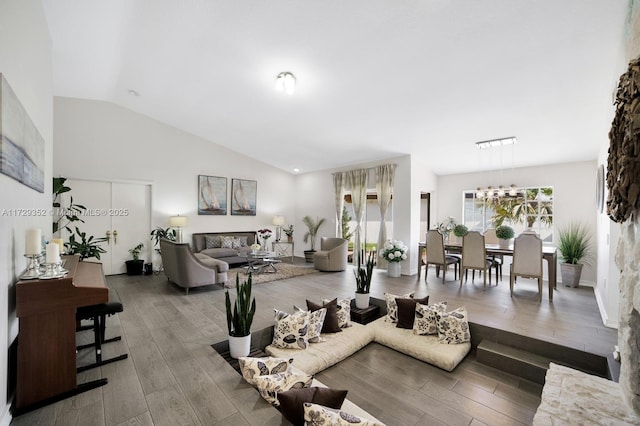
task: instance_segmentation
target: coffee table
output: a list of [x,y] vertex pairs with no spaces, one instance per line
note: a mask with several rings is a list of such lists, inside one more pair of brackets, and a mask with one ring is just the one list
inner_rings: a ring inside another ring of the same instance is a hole
[[269,268],[273,269],[269,272],[273,273],[277,272],[275,264],[282,262],[278,258],[277,260],[278,254],[274,252],[262,251],[255,252],[240,253],[239,256],[247,259],[247,264],[245,267],[246,273],[256,273],[267,272],[265,269]]

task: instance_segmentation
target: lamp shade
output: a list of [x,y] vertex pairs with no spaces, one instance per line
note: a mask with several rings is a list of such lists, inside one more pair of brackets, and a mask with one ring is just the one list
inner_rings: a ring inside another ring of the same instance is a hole
[[284,226],[285,224],[285,217],[280,215],[277,215],[272,217],[272,225],[279,226]]
[[172,227],[178,228],[186,226],[187,222],[187,217],[177,215],[179,216],[173,216],[169,218],[169,225]]

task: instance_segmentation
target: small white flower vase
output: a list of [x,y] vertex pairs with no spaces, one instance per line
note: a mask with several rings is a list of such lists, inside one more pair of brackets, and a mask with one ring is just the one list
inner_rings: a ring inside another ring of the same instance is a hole
[[387,267],[387,272],[388,276],[393,278],[397,278],[401,276],[401,263],[399,262],[388,262]]

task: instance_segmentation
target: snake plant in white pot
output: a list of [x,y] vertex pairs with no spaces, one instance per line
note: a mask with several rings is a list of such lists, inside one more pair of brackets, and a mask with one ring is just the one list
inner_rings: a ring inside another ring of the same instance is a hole
[[256,308],[255,298],[253,300],[251,295],[252,285],[252,278],[250,273],[245,283],[240,283],[239,277],[236,274],[236,290],[237,296],[233,308],[228,289],[225,294],[225,298],[230,354],[232,358],[236,358],[249,355],[250,351],[251,335],[250,329],[252,324]]
[[368,256],[364,267],[360,265],[360,258],[357,267],[354,271],[354,273],[356,280],[355,304],[358,309],[365,309],[369,306],[370,292],[370,287],[373,271],[375,264],[375,252],[370,252]]

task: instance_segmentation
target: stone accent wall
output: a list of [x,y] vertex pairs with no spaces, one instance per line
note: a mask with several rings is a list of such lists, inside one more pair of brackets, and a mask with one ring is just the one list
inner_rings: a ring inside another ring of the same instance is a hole
[[626,400],[636,413],[640,414],[640,273],[639,269],[640,263],[640,228],[635,214],[621,226],[621,233],[616,254],[616,264],[621,271],[620,284],[620,321],[618,331],[618,337],[621,359],[620,385],[624,393]]

